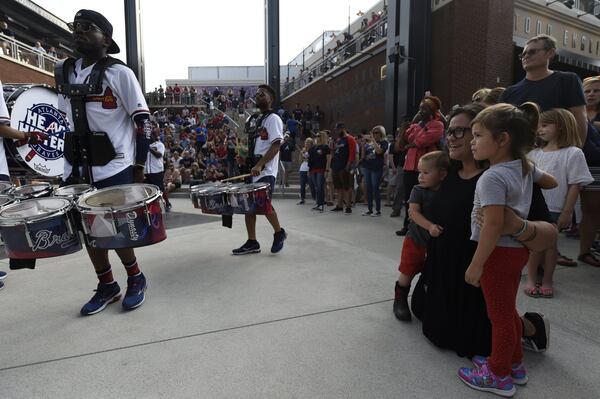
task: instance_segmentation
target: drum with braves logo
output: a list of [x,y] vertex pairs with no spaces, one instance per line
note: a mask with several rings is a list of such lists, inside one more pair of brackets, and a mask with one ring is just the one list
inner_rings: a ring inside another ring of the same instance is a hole
[[37,198],[41,198],[51,196],[53,192],[53,188],[51,184],[46,182],[40,182],[31,184],[19,186],[12,189],[9,194],[13,196],[16,200],[24,200]]
[[14,186],[10,182],[0,181],[0,195],[8,194],[13,188]]
[[18,165],[28,168],[41,175],[51,177],[63,175],[64,162],[63,158],[65,133],[69,130],[66,116],[58,110],[58,95],[54,88],[46,85],[15,85],[5,84],[4,89],[6,103],[11,115],[11,127],[21,131],[33,131],[44,132],[49,136],[47,140],[39,144],[30,144],[7,140],[7,148]]
[[192,187],[191,192],[191,197],[195,208],[200,208],[204,214],[227,215],[232,214],[232,210],[227,201],[227,195],[228,185],[220,183],[208,183]]
[[2,207],[0,211],[0,230],[8,257],[16,259],[32,259],[53,257],[65,255],[79,251],[82,247],[78,233],[74,226],[71,211],[73,207],[73,202],[63,198],[40,198],[27,200]]
[[84,194],[77,201],[77,209],[81,215],[83,232],[87,243],[90,247],[104,249],[132,248],[155,244],[167,238],[163,218],[163,201],[161,192],[156,186],[147,184],[129,184],[106,188]]
[[271,199],[269,194],[270,184],[263,182],[259,182],[257,183],[233,185],[227,190],[228,202],[235,214],[270,214],[272,211]]

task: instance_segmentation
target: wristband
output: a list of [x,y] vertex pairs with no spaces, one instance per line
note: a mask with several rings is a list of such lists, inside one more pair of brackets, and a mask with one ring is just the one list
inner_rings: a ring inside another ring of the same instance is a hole
[[528,225],[528,221],[525,219],[524,219],[522,228],[517,232],[515,234],[511,234],[511,235],[513,238],[517,238],[523,234],[527,229]]
[[145,166],[145,164],[139,164],[137,163],[133,166],[140,168],[144,168]]
[[520,240],[521,244],[522,243],[528,242],[534,240],[536,238],[537,234],[537,230],[535,224],[533,227],[533,232],[530,237],[526,238],[528,239]]

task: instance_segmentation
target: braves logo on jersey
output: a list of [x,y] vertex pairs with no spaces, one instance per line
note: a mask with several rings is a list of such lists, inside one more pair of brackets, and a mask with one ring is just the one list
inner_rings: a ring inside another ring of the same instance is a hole
[[48,134],[49,139],[39,144],[29,144],[30,151],[25,157],[25,161],[30,161],[36,154],[46,161],[56,160],[62,158],[64,150],[64,136],[66,131],[68,131],[68,124],[65,116],[53,106],[48,104],[35,104],[30,108],[28,108],[23,119],[18,121],[18,129],[24,131],[40,131]]
[[118,107],[117,100],[113,93],[111,88],[107,86],[103,94],[99,96],[90,96],[86,97],[86,102],[101,102],[103,109],[115,109]]

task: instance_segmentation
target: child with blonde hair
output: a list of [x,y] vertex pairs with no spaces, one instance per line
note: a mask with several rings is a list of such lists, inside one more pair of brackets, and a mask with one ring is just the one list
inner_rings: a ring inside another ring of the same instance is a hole
[[[541,147],[530,152],[528,156],[536,166],[554,176],[558,183],[558,187],[548,190],[542,190],[553,222],[559,230],[568,229],[571,225],[573,213],[578,205],[579,192],[582,187],[594,181],[587,166],[584,154],[580,148],[582,143],[577,131],[577,124],[575,118],[567,109],[551,109],[541,114],[537,137],[541,140]],[[553,276],[558,256],[558,248],[554,247],[542,252],[532,252],[529,257],[527,282],[524,290],[526,295],[533,297],[551,298],[554,294],[553,287]],[[543,264],[544,274],[542,284],[537,284],[537,266]],[[577,262],[571,261],[571,266],[575,266]]]

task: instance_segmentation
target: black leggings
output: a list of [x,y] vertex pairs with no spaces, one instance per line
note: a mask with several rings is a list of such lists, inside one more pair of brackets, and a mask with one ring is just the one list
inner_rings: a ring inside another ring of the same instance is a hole
[[419,171],[403,171],[404,175],[404,190],[405,206],[405,210],[404,227],[408,227],[409,219],[408,213],[409,203],[408,203],[413,187],[418,184],[418,179]]

